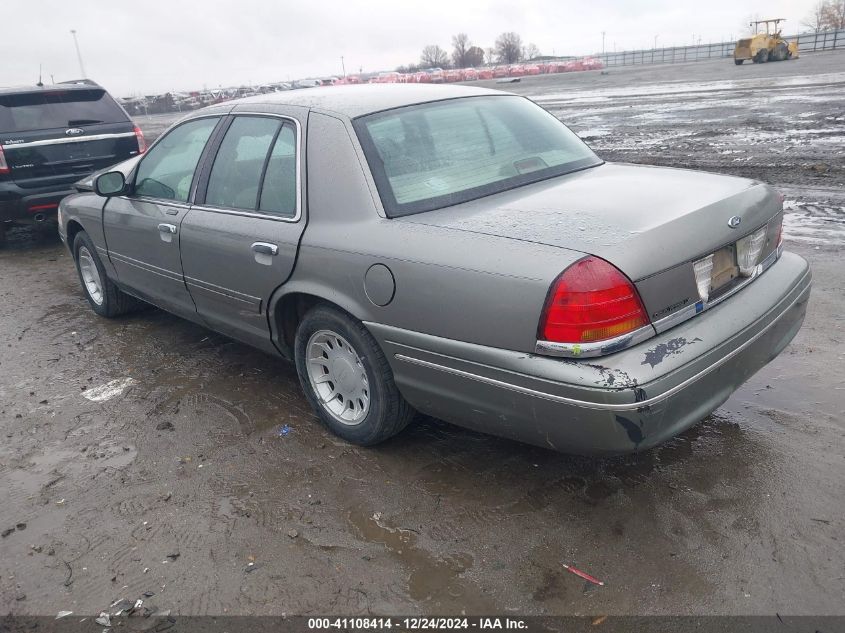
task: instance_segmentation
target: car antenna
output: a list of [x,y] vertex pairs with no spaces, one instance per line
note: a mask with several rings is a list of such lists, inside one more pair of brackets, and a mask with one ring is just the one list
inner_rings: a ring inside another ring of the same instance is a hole
[[39,74],[38,81],[36,85],[39,87],[43,87],[42,76],[42,66],[43,65],[39,64]]

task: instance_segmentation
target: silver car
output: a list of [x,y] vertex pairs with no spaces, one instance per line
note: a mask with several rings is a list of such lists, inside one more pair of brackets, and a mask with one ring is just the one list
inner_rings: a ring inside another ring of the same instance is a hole
[[59,232],[76,260],[83,289],[95,313],[112,318],[145,301],[295,363],[305,395],[323,422],[339,436],[360,445],[372,445],[398,433],[418,411],[467,427],[566,452],[606,454],[644,450],[666,440],[707,416],[788,344],[803,323],[812,277],[806,261],[783,250],[781,198],[771,187],[751,180],[675,169],[604,163],[559,120],[523,97],[496,91],[454,86],[374,85],[336,87],[263,95],[199,110],[172,127],[144,154],[90,180],[87,190],[62,201]]

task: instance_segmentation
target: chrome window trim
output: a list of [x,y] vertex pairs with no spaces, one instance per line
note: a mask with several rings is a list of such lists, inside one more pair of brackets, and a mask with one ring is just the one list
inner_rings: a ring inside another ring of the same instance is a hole
[[103,140],[113,138],[122,138],[135,137],[135,132],[98,134],[89,136],[61,137],[63,138],[47,139],[2,145],[0,147],[5,151],[12,150],[17,148],[41,146],[60,144],[76,143],[90,141]]
[[[251,211],[245,210],[203,205],[192,205],[192,209],[229,215],[235,215],[260,219],[265,219],[283,222],[296,223],[302,218],[302,182],[301,159],[302,127],[299,120],[289,115],[263,112],[246,111],[230,112],[228,116],[236,117],[241,116],[254,116],[271,117],[293,122],[296,132],[296,213],[292,216],[286,216],[270,212],[255,210]],[[213,167],[213,160],[211,166]]]

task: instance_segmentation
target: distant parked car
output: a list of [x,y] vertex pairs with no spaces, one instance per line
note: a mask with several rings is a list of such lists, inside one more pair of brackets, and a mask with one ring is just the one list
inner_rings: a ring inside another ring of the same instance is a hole
[[63,197],[73,192],[73,183],[93,172],[144,152],[146,144],[140,129],[135,126],[124,109],[100,86],[89,80],[43,86],[12,88],[0,88],[0,243],[9,224],[36,224],[55,221],[58,204]]
[[499,78],[507,78],[510,74],[510,70],[508,66],[497,66],[493,68],[493,77],[498,79]]
[[467,68],[463,69],[462,76],[462,81],[473,81],[479,79],[479,74],[477,70],[473,68]]
[[445,76],[444,71],[440,68],[435,67],[426,69],[428,75],[431,83],[443,83],[445,80]]
[[488,80],[494,78],[494,69],[489,67],[485,67],[483,68],[477,69],[477,78],[480,80]]
[[95,313],[109,317],[126,312],[139,298],[276,355],[293,360],[308,400],[327,427],[348,441],[368,446],[398,433],[418,411],[465,426],[566,452],[613,453],[643,450],[669,438],[702,419],[788,344],[803,323],[812,274],[803,258],[782,251],[782,200],[772,188],[753,180],[677,169],[605,163],[556,118],[524,97],[463,86],[347,86],[267,95],[202,110],[171,127],[145,154],[91,180],[89,191],[62,201],[60,232],[75,260],[84,293]]
[[444,80],[447,82],[457,82],[463,80],[463,73],[462,69],[450,69],[444,72]]

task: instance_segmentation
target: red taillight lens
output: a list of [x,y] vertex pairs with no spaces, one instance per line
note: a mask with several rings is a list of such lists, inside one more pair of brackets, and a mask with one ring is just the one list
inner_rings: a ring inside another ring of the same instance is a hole
[[590,256],[580,260],[565,270],[554,282],[542,314],[539,330],[539,338],[546,341],[566,343],[585,343],[611,339],[631,332],[650,323],[638,294],[630,280],[612,265],[601,259]]
[[139,127],[135,125],[134,130],[138,145],[138,150],[139,154],[143,154],[146,150],[147,146],[143,133]]
[[0,146],[0,174],[9,174],[11,170],[10,169],[6,161],[2,146]]

